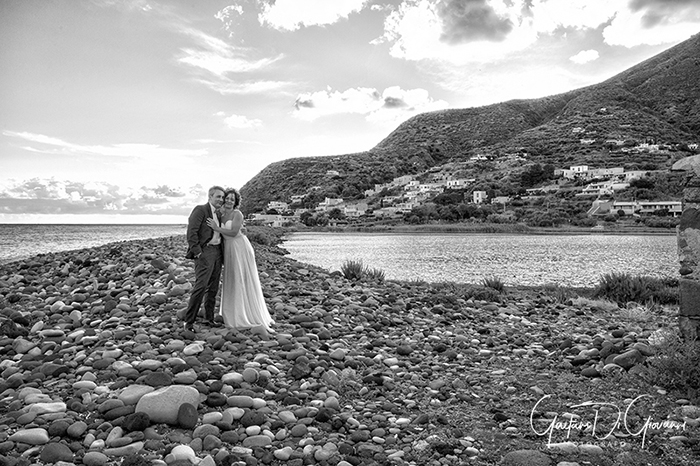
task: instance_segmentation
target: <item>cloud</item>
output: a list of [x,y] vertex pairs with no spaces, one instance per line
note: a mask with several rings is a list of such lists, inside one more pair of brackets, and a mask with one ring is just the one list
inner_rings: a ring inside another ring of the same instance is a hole
[[189,156],[199,157],[208,154],[205,149],[194,150],[162,148],[158,145],[150,144],[130,143],[116,144],[111,146],[93,145],[82,145],[64,141],[58,138],[34,133],[26,132],[3,131],[3,135],[39,144],[39,147],[31,146],[23,147],[27,150],[44,153],[62,155],[87,154],[118,157],[143,158],[163,158]]
[[222,95],[244,95],[259,94],[275,92],[288,92],[285,90],[296,86],[295,83],[284,81],[270,81],[266,80],[252,81],[245,81],[235,80],[224,77],[214,80],[208,79],[195,79],[195,81],[205,85],[214,91]]
[[[223,121],[230,128],[237,128],[241,129],[258,127],[262,126],[262,121],[258,119],[249,119],[247,116],[233,114],[225,117]],[[219,116],[225,116],[222,111],[216,114]]]
[[202,188],[186,190],[178,187],[163,185],[153,187],[127,188],[103,182],[79,182],[34,178],[29,180],[9,182],[0,186],[0,214],[116,214],[131,215],[136,214],[185,215],[189,213],[192,207],[202,200]]
[[426,90],[421,89],[405,90],[398,87],[390,87],[381,92],[371,88],[359,88],[349,89],[343,92],[328,90],[302,94],[296,98],[294,116],[300,119],[310,121],[323,117],[340,114],[355,114],[364,115],[368,121],[383,122],[402,120],[418,113],[447,108],[448,104],[443,101],[433,101]]
[[524,5],[522,0],[506,3],[499,0],[451,0],[444,2],[433,0],[406,0],[385,18],[383,36],[372,43],[378,44],[384,42],[390,44],[390,52],[392,56],[409,60],[435,59],[456,64],[493,60],[508,54],[525,48],[536,40],[537,35],[532,18],[524,12]]
[[585,31],[602,30],[606,44],[630,47],[642,44],[656,45],[684,40],[700,30],[700,2],[693,0],[610,0],[595,2],[583,0],[404,0],[389,12],[384,20],[384,33],[373,44],[389,43],[391,56],[411,61],[436,60],[456,65],[493,62],[526,49],[543,36],[563,33],[570,29]]
[[282,31],[294,31],[304,27],[329,25],[346,18],[353,13],[360,12],[370,1],[368,0],[240,0],[234,4],[223,8],[216,14],[216,18],[222,21],[226,29],[232,37],[242,38],[240,31],[251,27],[254,21],[258,24]]
[[347,17],[351,14],[360,11],[370,1],[366,0],[278,0],[270,2],[260,2],[262,11],[259,17],[261,24],[266,24],[276,29],[293,31],[302,27],[317,26],[332,24]]
[[436,11],[442,23],[443,30],[440,39],[449,44],[469,43],[476,40],[499,41],[504,40],[514,27],[512,20],[507,16],[502,16],[485,0],[444,0],[438,3]]
[[700,3],[689,0],[631,0],[629,9],[620,10],[610,24],[602,32],[607,44],[631,47],[643,44],[655,45],[685,40],[700,30]]
[[248,48],[233,46],[220,39],[193,28],[183,27],[179,31],[194,40],[199,48],[181,48],[183,56],[179,57],[178,62],[198,68],[220,77],[230,73],[245,73],[259,70],[267,67],[281,59],[282,55],[257,59],[250,57],[255,51]]
[[597,60],[599,57],[599,53],[595,50],[584,50],[573,56],[569,58],[572,62],[579,64],[584,64],[593,61]]

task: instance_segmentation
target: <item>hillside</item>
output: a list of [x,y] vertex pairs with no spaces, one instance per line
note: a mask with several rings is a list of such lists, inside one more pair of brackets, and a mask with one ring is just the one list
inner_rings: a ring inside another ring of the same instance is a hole
[[[454,109],[420,114],[404,122],[372,149],[364,152],[327,157],[295,158],[271,164],[242,187],[243,211],[248,212],[259,210],[270,200],[288,200],[290,195],[303,193],[312,186],[321,186],[321,193],[334,196],[353,197],[372,186],[406,174],[420,174],[431,168],[449,164],[460,164],[477,154],[485,154],[497,160],[511,154],[525,155],[529,164],[548,163],[560,167],[583,164],[598,166],[624,166],[629,169],[648,163],[667,169],[673,161],[687,155],[687,144],[700,142],[700,34],[599,84],[540,99],[516,100],[476,108]],[[645,151],[627,152],[619,149],[649,142],[660,144],[669,150],[656,153]],[[327,176],[328,170],[336,170],[341,176]]]

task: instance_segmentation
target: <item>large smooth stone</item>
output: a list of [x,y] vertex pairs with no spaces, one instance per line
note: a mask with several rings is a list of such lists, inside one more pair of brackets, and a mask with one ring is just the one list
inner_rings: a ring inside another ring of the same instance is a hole
[[178,421],[178,413],[182,404],[189,403],[195,407],[199,407],[199,391],[193,387],[189,386],[172,386],[162,388],[146,394],[141,397],[137,404],[135,412],[143,412],[148,414],[152,423],[166,423],[172,425],[176,425]]

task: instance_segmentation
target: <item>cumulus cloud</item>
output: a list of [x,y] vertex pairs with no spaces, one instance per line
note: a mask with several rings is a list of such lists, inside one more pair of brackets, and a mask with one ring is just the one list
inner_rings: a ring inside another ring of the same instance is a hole
[[267,24],[276,29],[289,30],[294,30],[304,27],[332,24],[360,10],[367,4],[368,0],[277,0],[269,3],[261,2],[263,6],[260,16],[261,23]]
[[249,26],[254,18],[261,24],[277,30],[292,31],[305,27],[330,25],[346,18],[353,13],[359,12],[368,4],[370,0],[273,0],[240,0],[234,4],[226,7],[217,13],[216,17],[221,20],[232,36],[236,36],[236,30]]
[[599,59],[599,53],[595,50],[584,50],[573,56],[569,58],[573,62],[579,64],[583,64]]
[[129,215],[138,214],[187,215],[195,204],[201,202],[202,188],[186,190],[178,187],[163,185],[153,187],[127,188],[103,182],[79,182],[34,178],[28,180],[7,182],[0,186],[0,214],[118,214]]
[[437,13],[442,23],[442,29],[441,40],[450,44],[458,44],[477,40],[498,41],[504,40],[514,27],[512,20],[506,15],[499,14],[487,0],[444,0],[437,4]]
[[217,115],[225,117],[223,121],[230,128],[236,128],[240,129],[253,128],[262,126],[262,121],[258,119],[250,119],[246,116],[234,114],[227,116],[221,112]]
[[700,29],[700,3],[693,0],[609,0],[598,2],[587,0],[404,0],[385,17],[383,35],[372,43],[388,43],[393,56],[408,60],[434,59],[458,65],[477,62],[491,62],[527,48],[542,36],[570,29],[585,31],[603,29],[603,39],[610,45],[634,46],[642,44],[654,45],[685,40]]
[[349,89],[342,92],[328,90],[302,94],[296,98],[294,115],[299,119],[311,121],[321,117],[339,114],[355,114],[364,115],[367,120],[378,122],[402,120],[417,113],[447,108],[448,104],[443,101],[433,101],[426,90],[420,89],[404,90],[398,87],[390,87],[381,92],[372,88],[359,88]]
[[524,6],[522,1],[504,2],[497,0],[453,0],[442,2],[435,0],[406,0],[387,16],[384,25],[384,35],[374,43],[385,42],[391,44],[390,53],[395,57],[411,60],[436,59],[457,64],[479,61],[489,61],[515,51],[523,49],[535,41],[537,37],[532,18],[523,13]]

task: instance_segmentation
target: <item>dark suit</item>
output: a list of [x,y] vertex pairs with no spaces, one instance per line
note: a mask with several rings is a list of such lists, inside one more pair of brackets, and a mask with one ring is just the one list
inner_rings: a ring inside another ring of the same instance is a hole
[[207,224],[207,218],[213,218],[211,205],[207,204],[196,206],[191,213],[188,221],[187,236],[188,247],[186,257],[195,261],[195,283],[192,289],[184,321],[189,324],[194,323],[204,300],[205,318],[213,322],[216,297],[218,291],[222,264],[222,251],[223,237],[220,244],[215,246],[208,245],[214,235],[214,231]]

